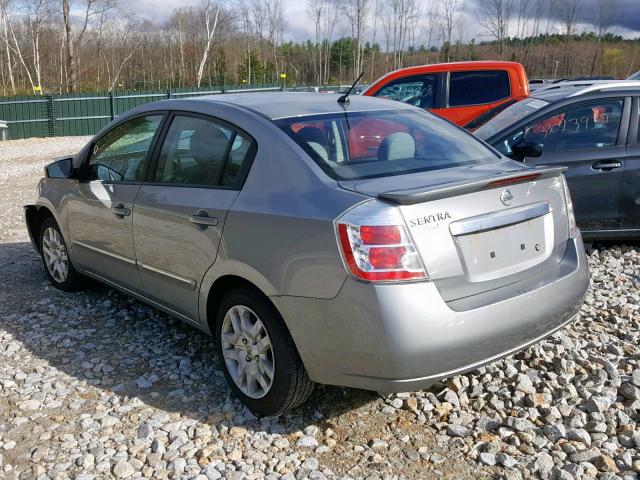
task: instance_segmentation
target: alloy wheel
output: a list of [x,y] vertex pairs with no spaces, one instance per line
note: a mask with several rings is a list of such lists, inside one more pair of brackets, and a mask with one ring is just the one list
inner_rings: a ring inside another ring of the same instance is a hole
[[59,232],[55,228],[49,227],[44,230],[42,238],[42,249],[45,265],[48,271],[55,281],[59,283],[64,283],[67,278],[69,271],[69,262],[66,248]]
[[275,362],[271,340],[263,323],[253,310],[243,305],[235,305],[228,310],[223,320],[221,332],[221,341],[224,360],[228,371],[236,386],[248,397],[256,399],[261,398],[268,394],[273,384],[275,368]]

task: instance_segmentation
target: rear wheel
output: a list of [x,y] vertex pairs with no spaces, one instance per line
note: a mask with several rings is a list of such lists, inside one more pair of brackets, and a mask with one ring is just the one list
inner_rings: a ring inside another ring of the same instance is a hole
[[223,299],[217,314],[215,333],[217,350],[223,366],[225,376],[234,394],[253,411],[265,415],[272,415],[297,406],[307,400],[313,390],[313,383],[309,378],[292,339],[279,314],[272,304],[260,294],[248,289],[231,290]]
[[42,223],[40,231],[40,249],[41,255],[45,269],[51,283],[57,288],[64,291],[73,291],[78,290],[81,286],[81,277],[76,271],[72,264],[62,235],[56,222],[52,217],[48,217]]

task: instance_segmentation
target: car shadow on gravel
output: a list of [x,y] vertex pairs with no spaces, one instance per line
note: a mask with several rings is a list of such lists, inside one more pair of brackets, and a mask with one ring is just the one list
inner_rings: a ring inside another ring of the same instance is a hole
[[[215,425],[232,422],[260,428],[260,422],[238,403],[232,399],[209,336],[142,303],[95,282],[87,280],[87,290],[75,293],[67,293],[56,290],[49,283],[39,258],[28,242],[0,244],[0,333],[5,330],[31,354],[71,377],[74,388],[86,389],[83,395],[81,411],[92,410],[93,404],[104,403],[105,397],[116,395],[121,399],[137,397],[144,404],[185,417]],[[306,404],[278,419],[286,434],[312,423],[327,423],[378,398],[375,393],[345,388],[319,386]]]

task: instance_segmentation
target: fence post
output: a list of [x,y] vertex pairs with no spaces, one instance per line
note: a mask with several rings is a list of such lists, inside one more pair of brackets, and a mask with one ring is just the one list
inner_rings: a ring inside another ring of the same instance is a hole
[[47,97],[47,101],[46,106],[48,122],[48,137],[55,137],[55,116],[53,96],[51,93]]
[[110,115],[112,121],[115,117],[115,108],[113,91],[110,91],[109,93],[109,97]]
[[170,86],[167,90],[167,98],[169,101],[172,97],[172,92]]

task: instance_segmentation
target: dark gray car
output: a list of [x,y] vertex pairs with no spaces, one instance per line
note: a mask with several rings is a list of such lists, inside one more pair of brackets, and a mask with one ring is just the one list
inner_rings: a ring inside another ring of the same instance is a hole
[[567,166],[566,176],[574,204],[576,219],[585,239],[624,238],[640,236],[640,151],[639,125],[640,82],[634,81],[596,83],[586,86],[577,83],[547,88],[508,108],[473,133],[496,148],[501,153],[534,166],[544,165]]

